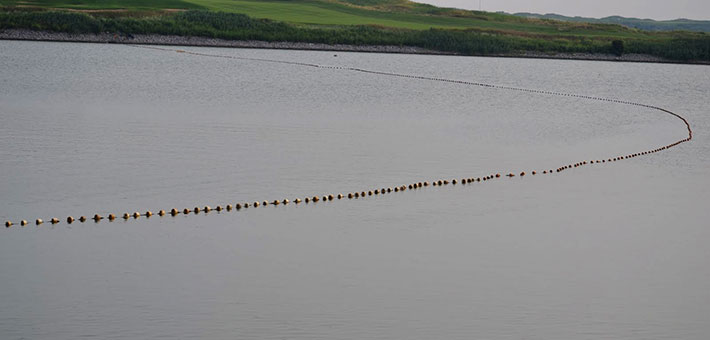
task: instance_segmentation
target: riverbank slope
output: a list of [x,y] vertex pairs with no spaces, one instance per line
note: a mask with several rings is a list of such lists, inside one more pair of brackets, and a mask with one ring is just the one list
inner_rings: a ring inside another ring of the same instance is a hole
[[[453,52],[445,52],[410,46],[333,44],[294,42],[275,42],[252,40],[229,40],[203,37],[150,34],[146,35],[140,34],[128,36],[110,33],[90,34],[78,34],[59,32],[36,31],[19,29],[0,30],[0,40],[52,41],[57,42],[104,43],[126,44],[214,47],[304,50],[337,51],[376,53],[424,54],[439,55],[460,55]],[[610,61],[628,62],[667,63],[683,63],[710,64],[706,62],[681,62],[643,54],[627,54],[620,56],[609,54],[575,53],[550,53],[527,52],[518,53],[487,55],[493,57],[508,57],[554,59]]]
[[[699,32],[651,32],[632,29],[618,25],[573,23],[559,21],[522,18],[504,14],[415,7],[401,9],[385,7],[354,7],[350,2],[336,1],[332,3],[319,0],[293,0],[290,5],[299,4],[302,10],[315,6],[322,12],[308,14],[304,12],[286,21],[276,21],[268,15],[282,13],[283,1],[255,12],[247,7],[228,7],[230,11],[245,10],[249,15],[212,9],[168,9],[147,11],[143,9],[109,9],[0,7],[0,30],[5,32],[6,39],[108,42],[210,46],[341,50],[371,52],[450,54],[476,56],[513,56],[597,60],[698,63],[710,63],[710,34]],[[340,20],[336,25],[324,19],[340,12]],[[382,0],[371,0],[379,4]]]

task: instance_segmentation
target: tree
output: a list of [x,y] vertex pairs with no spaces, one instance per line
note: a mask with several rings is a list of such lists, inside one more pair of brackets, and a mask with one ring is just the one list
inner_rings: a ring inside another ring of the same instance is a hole
[[624,44],[622,40],[613,40],[611,46],[611,52],[617,56],[621,56],[623,54],[624,50]]

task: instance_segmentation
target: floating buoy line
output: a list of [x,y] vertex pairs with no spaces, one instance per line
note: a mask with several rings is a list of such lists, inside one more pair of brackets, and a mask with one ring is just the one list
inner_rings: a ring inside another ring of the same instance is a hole
[[[162,51],[182,53],[195,56],[241,60],[292,65],[322,69],[329,69],[427,81],[432,81],[505,90],[574,98],[615,103],[646,108],[662,112],[675,117],[683,122],[687,130],[688,137],[677,141],[670,144],[630,154],[613,156],[603,159],[583,160],[548,169],[529,171],[530,175],[550,175],[585,166],[597,165],[621,161],[652,154],[666,150],[692,140],[693,134],[690,124],[683,116],[666,109],[651,105],[615,99],[569,93],[504,86],[475,82],[423,76],[378,71],[352,67],[332,66],[280,60],[222,55],[196,52],[167,48],[148,46],[128,45],[132,47]],[[323,203],[346,199],[351,200],[403,192],[409,190],[419,190],[430,186],[435,187],[476,184],[503,178],[500,172],[476,177],[465,177],[450,179],[440,179],[432,181],[422,181],[414,183],[370,189],[362,191],[334,194],[308,196],[291,200],[285,198],[268,201],[245,201],[232,204],[218,205],[213,208],[207,205],[190,208],[163,210],[155,212],[148,210],[142,212],[124,213],[119,216],[124,220],[137,219],[141,217],[149,218],[155,215],[159,217],[208,213],[212,211],[223,212],[239,211],[244,209],[292,204],[297,205]],[[76,218],[69,216],[65,219],[66,224],[91,222],[98,223],[104,220],[112,222],[118,218],[113,213],[106,216],[95,214],[89,217],[83,216]],[[44,219],[38,218],[33,221],[23,220],[19,222],[19,226],[26,226],[31,223],[39,226],[45,223]],[[527,171],[505,173],[508,178],[525,178]],[[46,221],[54,225],[62,222],[56,217]],[[10,229],[15,223],[7,220],[4,225]]]

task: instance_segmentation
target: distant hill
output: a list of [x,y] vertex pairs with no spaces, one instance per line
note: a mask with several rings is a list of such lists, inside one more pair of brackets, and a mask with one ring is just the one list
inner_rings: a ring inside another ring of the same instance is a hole
[[595,18],[580,17],[578,16],[572,17],[555,14],[515,13],[514,15],[528,18],[549,19],[573,22],[598,23],[617,24],[633,28],[651,31],[674,31],[679,30],[703,32],[710,32],[710,21],[706,21],[685,19],[680,19],[660,21],[649,19],[628,18],[619,16],[612,16],[599,19]]

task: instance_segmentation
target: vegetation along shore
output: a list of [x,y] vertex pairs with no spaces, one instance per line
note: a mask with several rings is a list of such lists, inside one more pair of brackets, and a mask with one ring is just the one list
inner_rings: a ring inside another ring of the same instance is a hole
[[535,57],[573,59],[695,63],[710,64],[710,33],[688,31],[652,32],[611,24],[594,24],[521,17],[504,14],[442,8],[401,0],[267,0],[263,1],[181,0],[122,1],[72,0],[42,0],[28,1],[0,0],[0,39],[9,39],[210,46],[304,49],[347,51]]

